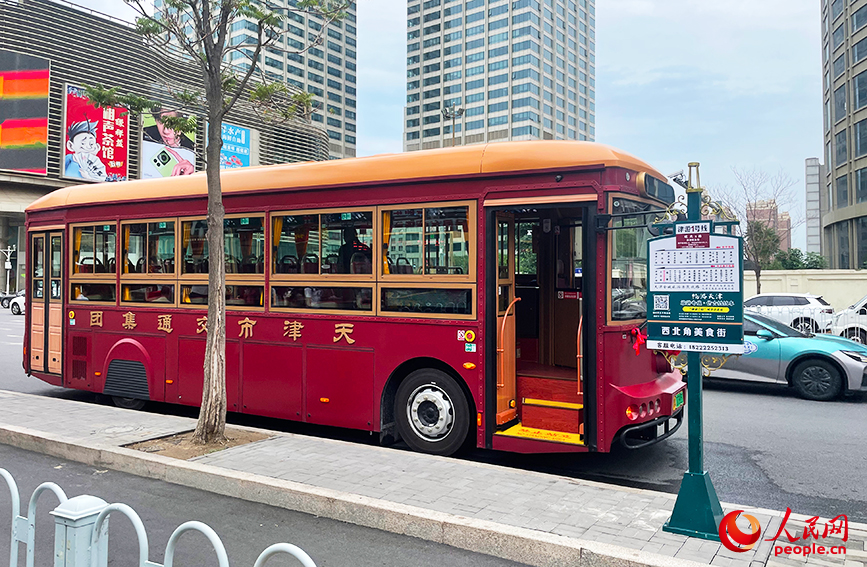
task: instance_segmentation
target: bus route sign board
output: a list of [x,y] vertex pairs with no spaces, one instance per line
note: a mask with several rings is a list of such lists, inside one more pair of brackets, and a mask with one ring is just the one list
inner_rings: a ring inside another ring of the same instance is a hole
[[724,354],[743,354],[743,296],[742,241],[740,237],[714,233],[712,221],[675,222],[673,234],[648,240],[648,289],[647,302],[649,314],[647,328],[647,347],[651,349]]

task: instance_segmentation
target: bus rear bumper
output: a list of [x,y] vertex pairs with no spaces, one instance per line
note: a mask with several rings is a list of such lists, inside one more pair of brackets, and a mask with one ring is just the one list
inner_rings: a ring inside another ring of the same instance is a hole
[[[684,410],[682,406],[677,412],[669,416],[663,416],[647,422],[624,428],[621,432],[619,437],[622,445],[628,449],[639,449],[659,442],[673,435],[679,428],[682,424],[684,415]],[[660,425],[663,430],[661,434],[659,431]]]

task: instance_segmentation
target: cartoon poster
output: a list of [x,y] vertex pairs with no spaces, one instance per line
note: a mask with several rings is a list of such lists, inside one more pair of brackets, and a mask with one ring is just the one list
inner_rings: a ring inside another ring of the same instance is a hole
[[47,175],[48,112],[49,80],[49,60],[0,49],[0,170]]
[[246,167],[250,165],[251,147],[251,133],[250,129],[237,126],[230,124],[222,123],[221,135],[223,143],[220,156],[220,164],[221,168],[231,168]]
[[160,118],[164,116],[178,116],[179,112],[168,110],[155,115],[145,114],[143,118],[141,153],[141,178],[145,179],[184,175],[189,175],[195,172],[196,157],[194,140],[187,134],[179,132],[167,127]]
[[65,155],[62,165],[62,177],[94,181],[125,181],[128,175],[128,131],[129,117],[127,109],[120,107],[107,107],[97,108],[91,104],[85,93],[83,88],[66,84],[65,109],[63,142]]

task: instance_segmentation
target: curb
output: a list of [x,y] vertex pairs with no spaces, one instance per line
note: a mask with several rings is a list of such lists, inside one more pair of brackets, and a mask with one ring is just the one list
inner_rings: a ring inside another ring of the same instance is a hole
[[16,426],[0,426],[0,443],[61,458],[219,494],[421,539],[538,567],[698,567],[700,563],[598,542],[593,542],[460,516],[309,485],[247,473],[232,471],[213,466],[148,454],[126,448],[77,445],[53,436]]

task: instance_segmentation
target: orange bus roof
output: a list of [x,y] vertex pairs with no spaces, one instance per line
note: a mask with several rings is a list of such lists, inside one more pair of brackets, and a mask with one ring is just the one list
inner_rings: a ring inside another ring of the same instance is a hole
[[[222,189],[224,195],[240,192],[295,188],[339,186],[357,183],[386,182],[424,178],[431,178],[570,168],[589,166],[620,167],[649,174],[664,182],[667,178],[638,158],[609,146],[591,142],[569,141],[524,141],[520,142],[506,142],[316,162],[292,163],[225,170],[221,171]],[[204,171],[188,176],[80,185],[59,189],[37,200],[27,208],[27,212],[64,207],[166,198],[198,197],[207,195],[206,177]]]

